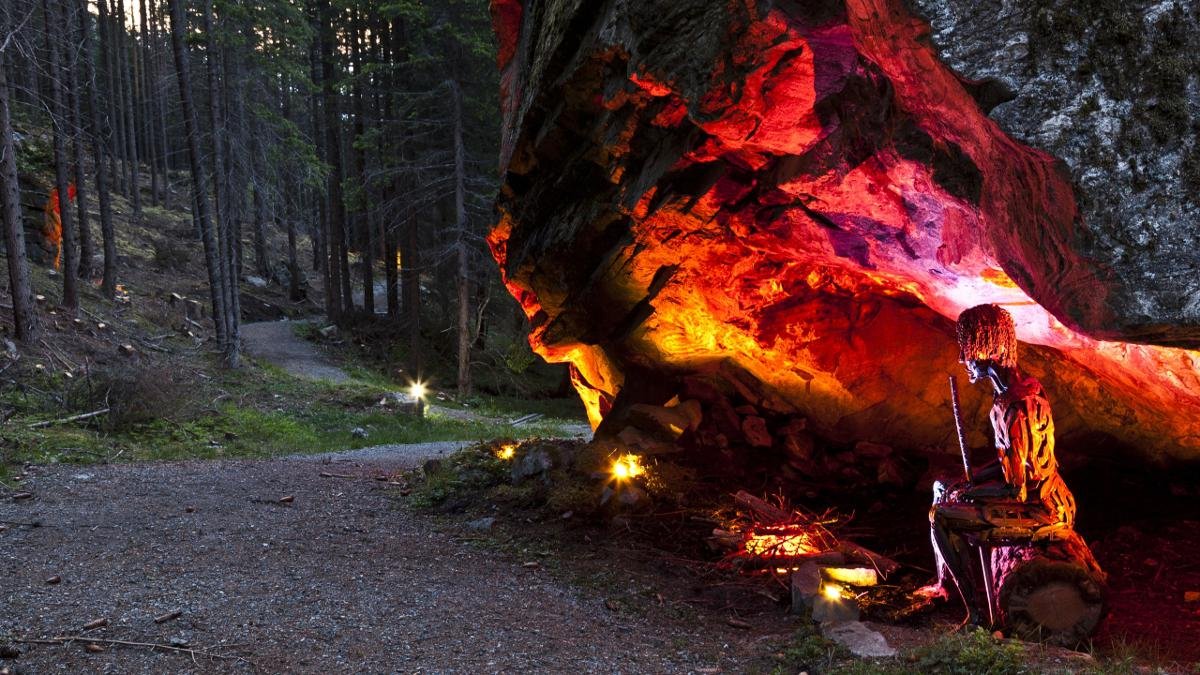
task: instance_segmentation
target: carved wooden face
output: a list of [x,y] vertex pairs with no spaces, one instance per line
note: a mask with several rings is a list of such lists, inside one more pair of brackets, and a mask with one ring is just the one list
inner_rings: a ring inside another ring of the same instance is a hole
[[974,384],[981,380],[986,378],[988,363],[986,359],[982,358],[971,358],[966,352],[966,350],[960,347],[958,362],[963,365],[968,375],[970,383]]

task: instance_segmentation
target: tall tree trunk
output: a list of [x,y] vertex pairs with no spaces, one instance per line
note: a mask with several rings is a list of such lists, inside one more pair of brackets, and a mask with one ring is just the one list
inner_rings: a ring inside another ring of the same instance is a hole
[[[327,183],[327,189],[316,195],[319,223],[314,232],[314,270],[320,272],[323,279],[326,317],[333,322],[339,321],[342,313],[339,290],[338,267],[333,263],[335,247],[333,242],[329,200],[330,190]],[[310,99],[312,133],[318,156],[328,163],[329,156],[323,124],[325,118],[324,107],[329,104],[326,98],[323,61],[326,31],[323,26],[327,13],[317,1],[310,6],[313,41],[310,51],[310,75],[314,85]]]
[[[15,334],[18,340],[27,343],[35,342],[40,336],[42,331],[37,314],[30,279],[30,271],[27,258],[21,209],[18,176],[16,167],[5,60],[6,54],[0,51],[0,204],[2,208],[10,288],[12,299]],[[2,32],[6,33],[8,26],[4,24]]]
[[65,103],[64,87],[67,77],[62,65],[62,32],[55,29],[55,24],[60,20],[61,13],[56,11],[61,0],[42,0],[46,45],[49,62],[48,72],[51,83],[51,99],[48,106],[50,110],[56,187],[58,194],[63,260],[63,306],[72,316],[78,308],[77,278],[78,274],[78,260],[75,242],[74,220],[70,203],[70,182],[64,135],[69,125],[70,116]]
[[227,367],[238,367],[240,360],[237,330],[236,302],[234,296],[237,291],[238,280],[235,267],[235,247],[232,240],[235,233],[231,220],[231,206],[228,191],[228,173],[225,154],[225,141],[226,129],[220,113],[220,102],[222,91],[219,85],[216,37],[212,0],[206,0],[203,13],[204,27],[207,39],[207,69],[210,93],[210,120],[212,132],[212,172],[216,186],[216,196],[218,256],[224,301],[222,318],[225,328],[225,342],[221,345]]
[[[33,30],[27,30],[23,46],[28,57],[19,59],[24,62],[23,77],[23,86],[18,86],[15,80],[18,67],[14,62],[18,60],[14,57],[10,63],[9,76],[14,78],[10,85],[13,89],[12,95],[18,100],[23,98],[24,102],[32,108],[41,108],[41,77],[39,72],[41,65],[35,56],[36,50],[34,43]],[[30,20],[25,26],[31,26],[35,23],[32,16],[35,11],[36,0],[28,0],[19,4],[10,3],[5,6],[10,7],[8,17],[12,20],[30,14]],[[10,49],[17,51],[19,42],[14,42]],[[22,37],[14,33],[14,41]],[[15,56],[10,53],[10,57]]]
[[117,123],[117,143],[118,155],[121,161],[119,175],[122,192],[131,200],[132,196],[132,187],[130,183],[131,170],[129,152],[129,139],[132,132],[129,126],[129,118],[126,114],[125,101],[124,72],[128,66],[125,45],[126,33],[122,16],[117,15],[117,0],[112,0],[110,6],[110,27],[112,75],[114,88],[111,93],[114,117]]
[[[240,51],[226,47],[223,51],[222,65],[224,74],[222,92],[225,125],[227,136],[234,142],[225,144],[225,169],[221,177],[225,182],[225,194],[229,200],[229,222],[228,257],[231,302],[230,311],[231,337],[237,348],[240,329],[240,281],[244,274],[243,265],[243,252],[244,246],[242,224],[246,210],[246,191],[234,187],[245,185],[248,179],[245,157],[236,153],[235,148],[245,148],[247,140],[246,115],[244,101],[244,80]],[[243,26],[240,31],[244,35],[252,34],[253,26]]]
[[[399,281],[400,250],[399,241],[400,233],[396,222],[405,222],[402,216],[398,218],[389,213],[382,225],[382,236],[384,243],[385,274],[388,288],[387,299],[388,316],[393,319],[398,319],[402,316],[401,309]],[[385,17],[378,16],[379,24],[377,33],[380,37],[381,60],[387,63],[394,63],[398,61],[399,50],[398,45],[400,35],[398,30],[394,30]],[[383,119],[390,123],[394,119],[394,100],[398,80],[393,69],[387,69],[383,77]],[[400,179],[392,179],[387,185],[392,194],[399,193]],[[408,144],[402,140],[400,151],[400,164],[404,166]]]
[[293,214],[288,214],[287,221],[288,260],[289,278],[289,299],[293,302],[298,302],[304,299],[305,295],[303,290],[302,277],[303,271],[298,260],[296,220]]
[[401,283],[403,295],[403,313],[408,330],[410,369],[419,379],[423,371],[423,361],[421,333],[420,249],[418,223],[414,207],[410,203],[407,207],[404,228],[404,244],[401,254],[402,265],[401,274]]
[[255,121],[249,135],[250,166],[252,171],[250,183],[252,191],[253,205],[253,241],[256,272],[265,279],[271,279],[271,268],[268,260],[266,223],[269,219],[265,192],[266,176],[265,166],[263,161],[260,137],[262,133],[261,126]]
[[193,199],[201,231],[211,294],[212,312],[219,346],[226,343],[224,292],[217,243],[208,201],[207,175],[202,167],[197,114],[193,103],[187,51],[184,42],[184,35],[186,30],[183,0],[168,0],[171,20],[171,39],[186,135],[190,170],[192,175]]
[[152,31],[154,38],[154,88],[152,96],[155,106],[155,131],[158,137],[160,170],[162,176],[163,200],[164,204],[171,187],[169,172],[170,168],[169,157],[172,151],[172,147],[168,140],[167,125],[167,108],[165,95],[161,95],[163,86],[163,75],[161,70],[162,58],[162,36],[164,35],[162,11],[158,0],[152,0],[150,6],[152,21]]
[[154,143],[153,122],[153,94],[151,89],[152,77],[154,70],[151,50],[154,39],[151,32],[146,0],[139,0],[140,29],[142,42],[140,47],[141,75],[139,82],[141,108],[144,148],[151,180],[151,203],[160,205],[162,197],[157,157],[158,149]]
[[333,43],[336,38],[328,0],[320,0],[318,4],[320,21],[320,47],[322,67],[322,87],[324,115],[326,160],[331,169],[328,181],[330,237],[327,243],[331,257],[328,265],[331,270],[331,282],[335,284],[332,290],[335,295],[340,293],[341,297],[337,304],[338,312],[335,321],[342,321],[354,308],[350,287],[344,200],[342,186],[344,178],[337,93],[334,87],[334,68]]
[[456,235],[458,322],[458,362],[457,387],[460,398],[471,394],[470,354],[472,341],[470,331],[470,284],[468,250],[466,240],[467,219],[465,207],[465,149],[463,135],[463,109],[461,88],[456,80],[449,80],[453,96],[454,124],[454,168]]
[[365,25],[360,12],[355,9],[351,39],[351,56],[354,66],[354,82],[352,91],[354,110],[354,136],[353,149],[355,178],[359,184],[359,199],[356,203],[358,244],[360,255],[364,310],[367,316],[373,316],[375,311],[373,264],[374,254],[372,235],[372,211],[366,167],[365,150],[362,145],[366,127],[364,99],[363,95],[364,61],[362,43],[362,35]]
[[253,241],[255,256],[255,271],[265,279],[271,279],[271,272],[268,257],[266,241],[267,237],[266,230],[266,224],[268,217],[265,197],[263,193],[262,180],[257,177],[252,181],[253,201]]
[[104,100],[105,142],[109,150],[109,175],[113,178],[114,188],[121,193],[127,193],[125,175],[122,160],[125,146],[123,130],[124,119],[122,115],[118,115],[118,98],[117,73],[120,67],[119,52],[117,48],[116,28],[112,19],[108,0],[96,0],[99,12],[98,22],[100,66],[104,76]]
[[381,229],[384,243],[384,264],[387,289],[387,315],[391,318],[396,319],[400,317],[400,308],[398,259],[399,254],[397,236],[395,229],[390,223],[384,222]]
[[[89,208],[86,175],[84,161],[85,122],[82,110],[83,93],[80,88],[79,68],[86,56],[76,49],[75,56],[68,65],[72,127],[72,150],[76,191],[78,221],[77,226],[80,256],[78,270],[79,278],[90,279],[93,274],[92,262],[94,255],[94,249],[89,220]],[[62,34],[70,36],[69,43],[77,46],[83,43],[77,29],[79,23],[77,19],[79,8],[75,0],[61,0]]]
[[[137,44],[127,45],[123,39],[121,52],[126,61],[126,67],[121,71],[122,104],[127,132],[126,137],[126,146],[129,165],[130,193],[132,209],[131,225],[137,227],[140,222],[142,212],[140,186],[140,170],[137,143],[138,132],[137,99],[134,84],[136,65]],[[120,33],[124,38],[126,34],[124,29],[126,18],[123,0],[117,0],[117,18],[121,24]]]
[[83,73],[87,97],[86,115],[90,121],[91,133],[89,138],[94,161],[95,181],[100,211],[100,222],[104,253],[101,293],[110,300],[115,299],[117,251],[113,227],[111,201],[105,162],[105,146],[101,139],[102,129],[97,98],[90,14],[87,10],[86,0],[76,0],[76,13],[81,35]]

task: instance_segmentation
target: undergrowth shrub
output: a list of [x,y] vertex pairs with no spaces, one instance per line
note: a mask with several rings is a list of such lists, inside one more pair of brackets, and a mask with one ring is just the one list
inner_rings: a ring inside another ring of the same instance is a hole
[[150,243],[153,249],[153,260],[156,265],[166,270],[176,270],[185,267],[191,258],[191,254],[187,246],[183,243],[186,239],[170,237],[152,239]]
[[1000,642],[985,630],[978,629],[969,632],[946,635],[932,644],[918,649],[912,654],[914,668],[918,672],[951,675],[976,675],[982,673],[994,675],[1017,675],[1030,672],[1025,666],[1024,651],[1020,645],[1012,642]]
[[136,426],[164,419],[177,421],[187,418],[195,412],[195,404],[188,385],[171,368],[159,367],[116,368],[96,370],[78,381],[68,393],[68,406],[73,409],[92,409],[109,408],[109,412],[100,419],[101,427],[110,432],[127,431]]

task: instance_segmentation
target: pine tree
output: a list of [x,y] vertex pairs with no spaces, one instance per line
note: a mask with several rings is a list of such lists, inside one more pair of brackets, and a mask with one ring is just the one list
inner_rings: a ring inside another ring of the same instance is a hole
[[0,12],[0,212],[3,218],[10,288],[12,297],[14,326],[17,339],[26,343],[36,342],[42,331],[33,296],[22,221],[18,179],[10,107],[10,96],[6,64],[12,28],[8,23],[8,12]]

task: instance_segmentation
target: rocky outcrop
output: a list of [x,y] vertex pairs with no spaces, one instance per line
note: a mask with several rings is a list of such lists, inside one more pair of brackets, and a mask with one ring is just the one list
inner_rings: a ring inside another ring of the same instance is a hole
[[[1005,98],[993,84],[967,82],[941,62],[928,40],[929,28],[897,0],[752,3],[496,0],[493,4],[502,73],[504,182],[490,243],[507,285],[531,318],[533,349],[549,360],[572,362],[573,380],[603,435],[650,449],[662,438],[699,450],[716,448],[727,457],[777,455],[794,471],[875,480],[904,475],[904,469],[858,449],[948,447],[954,442],[944,375],[957,370],[951,320],[965,307],[995,301],[1012,310],[1026,348],[1023,364],[1050,389],[1064,453],[1118,449],[1161,460],[1200,457],[1200,353],[1200,328],[1179,315],[1133,313],[1128,299],[1158,292],[1100,255],[1066,167],[1051,155],[1012,139],[977,102]],[[977,414],[986,403],[984,392],[973,391],[966,403]]]
[[991,93],[991,116],[1013,138],[1064,159],[1076,186],[1087,235],[1079,240],[1079,250],[1111,271],[1122,282],[1111,287],[1106,301],[1113,309],[1103,325],[1086,326],[1092,336],[1196,347],[1200,321],[1200,133],[1200,5],[1185,0],[1125,1],[1105,0],[909,0],[914,9],[931,21],[933,43],[940,58],[978,89]]

